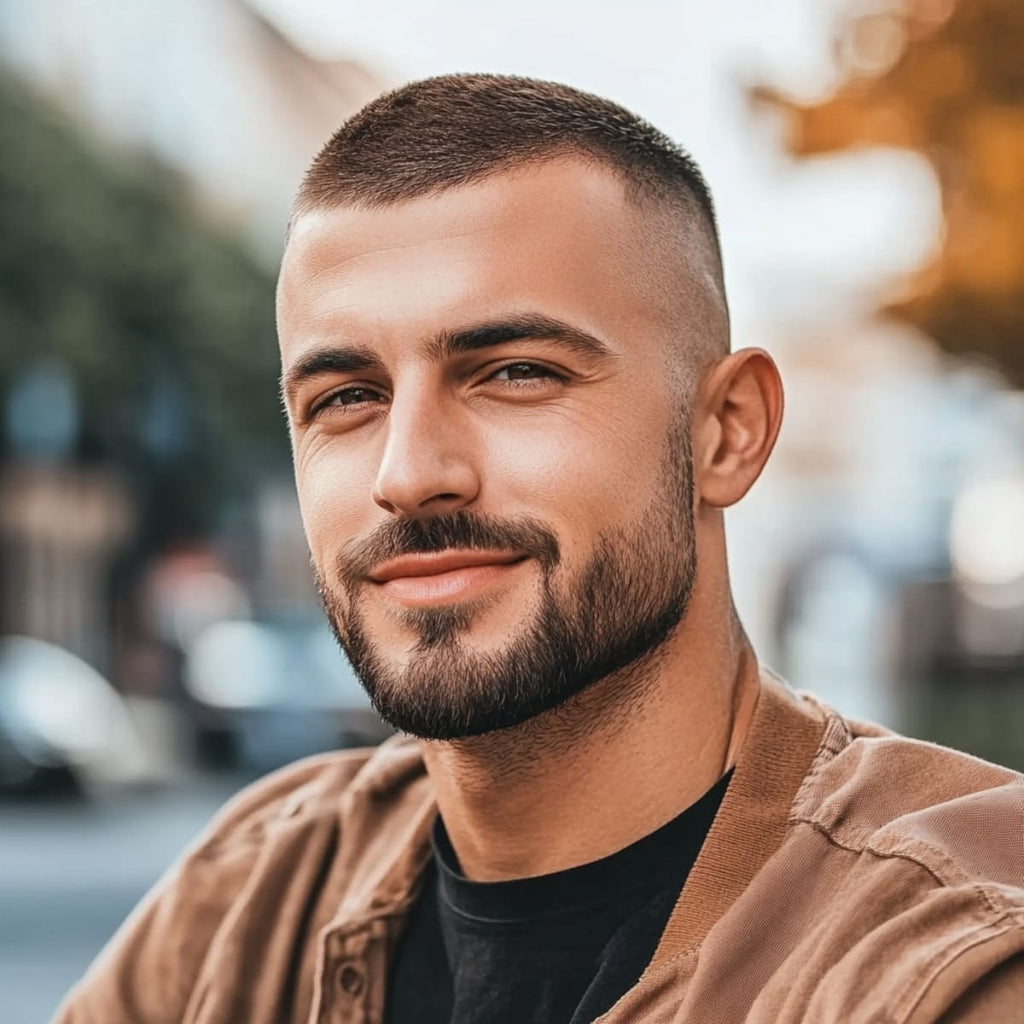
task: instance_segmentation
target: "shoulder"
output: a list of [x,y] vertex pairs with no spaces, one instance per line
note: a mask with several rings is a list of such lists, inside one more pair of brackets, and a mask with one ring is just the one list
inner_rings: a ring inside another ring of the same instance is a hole
[[827,710],[823,745],[793,804],[792,823],[810,829],[834,850],[825,929],[845,950],[817,997],[836,1011],[825,1019],[840,1019],[845,1007],[865,1002],[901,1021],[1004,1019],[977,1016],[973,1008],[1020,991],[1024,968],[1024,778],[1020,773],[945,747],[900,736],[878,726],[848,721]]
[[849,721],[831,713],[826,742],[798,795],[793,813],[845,849],[908,859],[920,864],[943,885],[980,884],[1024,887],[1024,777],[1020,773],[936,744],[906,738],[874,725]]
[[386,802],[387,797],[399,797],[411,783],[423,776],[424,770],[418,744],[404,737],[395,736],[377,747],[330,752],[305,758],[277,770],[246,786],[226,802],[191,848],[192,854],[211,855],[230,847],[258,845],[284,822],[294,829],[317,823],[335,823],[359,808],[365,798],[373,802]]
[[324,866],[335,860],[342,835],[351,838],[351,846],[367,845],[366,836],[385,834],[428,797],[418,744],[394,737],[376,749],[331,753],[304,759],[252,783],[227,802],[196,841],[178,859],[130,915],[62,1005],[55,1019],[63,1024],[181,1021],[209,971],[218,976],[233,969],[232,956],[242,957],[248,943],[263,933],[246,925],[253,920],[274,921],[274,927],[299,933],[322,882]]

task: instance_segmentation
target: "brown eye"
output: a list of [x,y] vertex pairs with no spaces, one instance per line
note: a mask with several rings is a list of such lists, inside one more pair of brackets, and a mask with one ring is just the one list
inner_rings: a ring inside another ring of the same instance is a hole
[[543,366],[528,362],[518,362],[509,364],[495,372],[494,379],[512,381],[524,381],[540,379],[554,379],[558,376],[552,371]]
[[377,393],[367,388],[355,387],[345,389],[334,394],[327,404],[350,405],[360,404],[367,402],[383,401],[383,397]]
[[361,386],[351,386],[334,392],[318,403],[312,410],[312,415],[329,412],[340,407],[354,407],[383,402],[387,400],[385,396],[372,388]]

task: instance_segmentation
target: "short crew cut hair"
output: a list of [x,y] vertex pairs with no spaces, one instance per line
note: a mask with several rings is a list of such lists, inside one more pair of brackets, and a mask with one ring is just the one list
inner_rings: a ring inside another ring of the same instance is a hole
[[317,210],[346,205],[376,207],[402,202],[473,182],[495,172],[564,155],[573,155],[601,162],[618,175],[629,198],[638,205],[650,199],[701,218],[718,257],[721,253],[711,192],[696,162],[686,151],[646,121],[609,100],[558,83],[496,74],[451,74],[416,81],[377,97],[343,124],[315,157],[297,193],[292,218]]

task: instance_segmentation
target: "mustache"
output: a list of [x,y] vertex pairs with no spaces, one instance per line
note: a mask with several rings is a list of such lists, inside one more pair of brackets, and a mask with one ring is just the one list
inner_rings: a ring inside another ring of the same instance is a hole
[[483,550],[516,550],[538,559],[544,569],[549,569],[558,562],[560,554],[556,536],[539,521],[528,517],[501,518],[487,514],[458,511],[426,519],[402,519],[386,522],[368,538],[348,544],[341,552],[338,559],[339,576],[347,587],[354,587],[379,563],[405,555],[435,553],[454,549]]

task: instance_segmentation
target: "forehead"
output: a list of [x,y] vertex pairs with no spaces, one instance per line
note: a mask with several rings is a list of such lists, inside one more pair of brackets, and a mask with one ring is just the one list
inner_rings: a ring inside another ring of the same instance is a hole
[[574,159],[561,159],[500,173],[473,184],[381,208],[341,207],[305,214],[297,220],[284,258],[278,290],[278,322],[284,360],[340,331],[357,332],[363,342],[398,332],[410,339],[510,310],[530,309],[568,320],[600,337],[636,333],[657,318],[657,302],[652,300],[650,267],[641,267],[647,217],[626,200],[622,185],[610,170]]

